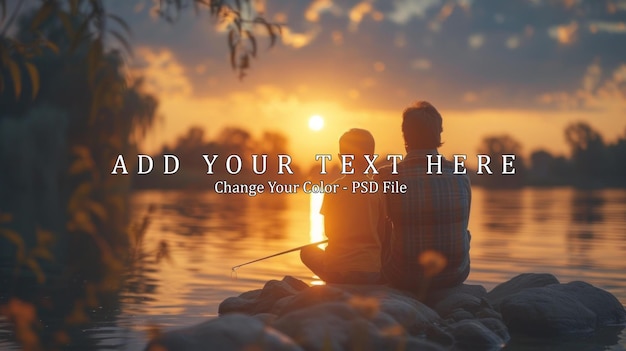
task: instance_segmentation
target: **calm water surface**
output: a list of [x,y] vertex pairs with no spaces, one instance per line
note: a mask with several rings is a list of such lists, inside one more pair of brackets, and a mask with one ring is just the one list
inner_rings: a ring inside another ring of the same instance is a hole
[[[214,194],[210,192],[145,191],[136,193],[133,198],[133,217],[138,221],[146,214],[150,205],[157,206],[141,249],[149,256],[130,271],[120,307],[112,321],[99,323],[85,331],[97,339],[102,350],[141,350],[145,345],[148,331],[155,328],[168,330],[201,322],[216,316],[219,303],[226,298],[249,290],[261,288],[266,281],[292,275],[311,284],[320,284],[300,262],[296,252],[243,267],[233,274],[231,267],[260,257],[322,239],[322,221],[317,213],[321,199],[303,194],[282,196],[268,195],[253,197]],[[625,305],[626,298],[626,190],[580,191],[568,188],[489,191],[474,187],[470,224],[472,269],[467,283],[483,285],[488,289],[522,272],[550,272],[562,282],[584,280],[611,292]],[[581,340],[539,341],[514,339],[507,349],[516,350],[537,349],[626,350],[626,331],[618,335],[613,331],[606,337],[599,335]],[[170,244],[171,259],[157,263],[152,254],[163,239]],[[0,320],[0,349],[12,349],[11,345],[2,339],[3,328]]]

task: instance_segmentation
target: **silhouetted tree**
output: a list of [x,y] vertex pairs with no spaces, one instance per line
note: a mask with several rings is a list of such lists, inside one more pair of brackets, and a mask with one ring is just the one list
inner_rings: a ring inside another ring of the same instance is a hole
[[[519,187],[524,185],[525,169],[524,159],[521,154],[522,148],[520,143],[512,137],[508,135],[501,135],[499,136],[490,136],[483,138],[478,150],[478,154],[485,154],[490,156],[491,162],[489,166],[493,173],[492,175],[482,175],[481,183],[488,187]],[[513,163],[515,170],[515,174],[511,175],[503,175],[503,155],[515,155],[515,159]]]
[[619,137],[615,143],[608,146],[607,151],[610,169],[609,172],[611,184],[619,186],[626,186],[626,128],[623,135],[624,136]]
[[578,186],[589,187],[602,186],[607,178],[608,164],[607,150],[605,144],[601,135],[588,124],[584,122],[577,122],[567,126],[565,130],[565,135],[566,141],[570,148],[571,152],[574,171],[573,178]]
[[555,156],[544,150],[537,150],[532,153],[530,157],[530,168],[527,174],[527,184],[532,185],[546,186],[551,185],[569,185],[570,183],[569,175],[571,174],[571,162],[563,156]]

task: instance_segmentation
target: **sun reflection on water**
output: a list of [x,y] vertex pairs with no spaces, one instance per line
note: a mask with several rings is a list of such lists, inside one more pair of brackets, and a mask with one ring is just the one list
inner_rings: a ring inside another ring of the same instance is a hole
[[[312,243],[321,241],[325,239],[324,230],[324,218],[320,213],[320,209],[322,204],[323,198],[323,193],[311,193],[310,196],[310,242]],[[318,276],[314,275],[312,279],[316,279],[311,282],[312,285],[324,285],[324,281],[320,280]],[[317,246],[324,249],[327,244],[321,244]]]

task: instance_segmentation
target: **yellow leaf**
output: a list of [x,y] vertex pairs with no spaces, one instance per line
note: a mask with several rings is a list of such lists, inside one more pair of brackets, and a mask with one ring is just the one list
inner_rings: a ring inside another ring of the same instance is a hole
[[13,218],[12,214],[8,213],[0,213],[0,223],[6,223],[11,222]]
[[77,146],[72,147],[72,153],[81,158],[91,159],[91,153],[88,147],[79,145]]
[[50,231],[44,229],[38,228],[37,229],[37,233],[36,231],[38,245],[43,246],[48,246],[55,242],[55,234]]
[[54,9],[54,6],[52,2],[45,2],[39,9],[31,22],[31,29],[33,30],[37,30],[40,25],[49,17]]
[[74,305],[72,312],[67,316],[65,320],[67,324],[74,325],[81,324],[89,322],[89,318],[85,312],[84,302],[81,300],[77,300]]
[[50,261],[54,261],[54,258],[52,254],[47,248],[41,247],[36,247],[30,251],[30,255],[34,257],[44,259]]
[[68,171],[69,175],[76,175],[90,170],[92,165],[91,165],[89,161],[83,158],[80,158],[73,162]]
[[83,231],[94,236],[97,232],[96,228],[91,220],[90,216],[84,211],[79,211],[74,214],[73,222],[75,226],[75,230],[79,231]]
[[18,65],[14,60],[10,59],[9,58],[6,62],[6,63],[9,69],[13,82],[15,94],[16,97],[19,97],[21,93],[21,74],[20,69]]
[[71,22],[70,17],[67,13],[63,11],[59,11],[58,16],[68,36],[68,37],[73,38],[74,36],[74,31],[73,26]]
[[45,281],[45,276],[38,262],[33,258],[30,258],[26,260],[26,264],[35,274],[37,280],[39,284],[43,284]]
[[38,93],[40,87],[40,83],[39,74],[37,68],[31,63],[26,61],[25,66],[30,76],[32,87],[32,97],[34,100]]
[[107,218],[107,213],[105,208],[100,204],[94,201],[89,201],[88,203],[88,207],[94,215],[98,217],[100,220],[105,221]]
[[23,240],[19,234],[16,231],[2,228],[1,230],[0,228],[0,235],[4,236],[6,238],[17,246],[19,251],[23,252],[24,248],[24,244]]

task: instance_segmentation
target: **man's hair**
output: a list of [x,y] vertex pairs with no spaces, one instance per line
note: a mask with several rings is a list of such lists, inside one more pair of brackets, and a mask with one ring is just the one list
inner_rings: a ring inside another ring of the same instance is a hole
[[405,109],[403,113],[402,128],[406,149],[431,149],[440,147],[442,145],[441,138],[441,134],[443,130],[442,125],[442,117],[435,107],[428,102],[424,101],[418,101]]
[[352,154],[356,155],[367,154],[374,154],[375,146],[375,142],[373,137],[371,133],[367,130],[363,129],[353,128],[346,132],[340,137],[339,142],[339,149],[341,154]]

